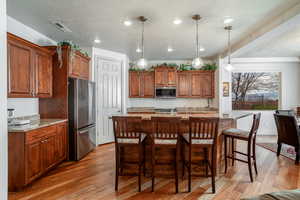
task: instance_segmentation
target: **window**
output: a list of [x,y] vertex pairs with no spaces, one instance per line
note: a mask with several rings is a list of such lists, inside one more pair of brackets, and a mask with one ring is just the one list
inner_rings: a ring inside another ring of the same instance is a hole
[[274,110],[278,109],[279,96],[280,78],[279,73],[270,72],[262,73],[258,73],[246,72],[242,73],[232,73],[232,102],[233,110]]

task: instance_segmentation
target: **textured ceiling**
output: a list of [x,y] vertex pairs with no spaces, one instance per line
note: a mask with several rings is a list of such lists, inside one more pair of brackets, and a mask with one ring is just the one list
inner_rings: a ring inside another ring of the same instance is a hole
[[[297,0],[183,0],[79,0],[7,0],[7,5],[8,15],[18,20],[55,40],[59,41],[65,39],[72,40],[82,46],[93,46],[118,52],[125,53],[132,59],[136,59],[140,55],[135,52],[140,38],[140,32],[141,26],[136,20],[131,27],[125,27],[121,22],[127,18],[133,19],[138,16],[143,15],[150,19],[145,26],[145,57],[149,59],[158,60],[166,59],[170,60],[175,59],[191,59],[195,54],[195,28],[194,23],[191,19],[192,15],[198,13],[202,16],[199,26],[200,30],[200,44],[205,47],[206,51],[201,53],[201,56],[206,57],[218,54],[226,48],[227,41],[227,37],[226,33],[223,29],[223,17],[230,16],[234,18],[232,38],[234,42],[240,39],[246,34],[250,32],[257,23],[271,17],[288,8],[295,3],[300,2]],[[49,21],[60,20],[73,31],[70,33],[64,33],[56,29]],[[175,17],[181,18],[184,22],[177,26],[172,23]],[[103,43],[94,45],[93,41],[97,36]],[[166,47],[171,46],[176,51],[168,53]]]

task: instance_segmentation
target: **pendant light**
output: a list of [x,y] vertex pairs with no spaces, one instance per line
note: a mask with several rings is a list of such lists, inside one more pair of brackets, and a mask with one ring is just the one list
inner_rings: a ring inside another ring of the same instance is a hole
[[198,28],[199,24],[199,20],[201,19],[200,15],[197,14],[192,17],[193,21],[194,19],[196,23],[196,56],[193,60],[192,62],[192,66],[197,69],[200,69],[203,65],[203,60],[200,58],[199,53],[199,26]]
[[228,58],[228,62],[226,66],[225,67],[226,70],[228,71],[232,71],[233,69],[233,67],[231,63],[231,34],[232,26],[225,26],[225,28],[224,29],[228,31],[228,52],[227,56]]
[[142,33],[141,44],[142,48],[141,46],[142,50],[141,48],[142,52],[140,53],[142,53],[141,57],[137,62],[137,66],[141,69],[146,69],[148,64],[147,60],[144,57],[144,24],[147,20],[148,19],[143,16],[141,16],[137,19],[139,19],[140,22],[141,20],[142,26]]

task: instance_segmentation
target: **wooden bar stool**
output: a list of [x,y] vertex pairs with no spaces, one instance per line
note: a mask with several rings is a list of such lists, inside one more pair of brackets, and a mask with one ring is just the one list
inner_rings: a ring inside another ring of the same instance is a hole
[[[212,192],[215,193],[215,179],[216,147],[216,140],[218,133],[219,118],[205,118],[189,117],[189,133],[183,135],[184,146],[187,145],[189,149],[189,157],[187,161],[185,158],[185,152],[182,153],[183,159],[183,171],[186,166],[188,169],[188,191],[191,192],[191,168],[192,164],[196,164],[200,165],[202,163],[193,162],[192,157],[192,148],[202,148],[204,153],[204,161],[206,168],[206,176],[208,176],[208,168],[210,169],[212,182]],[[208,155],[209,148],[211,153],[211,159],[209,162]],[[184,176],[184,170],[183,173]]]
[[[233,166],[235,160],[249,164],[248,165],[248,166],[250,177],[251,182],[253,182],[252,167],[252,159],[253,161],[256,174],[259,172],[257,172],[256,155],[256,136],[260,121],[261,115],[261,113],[257,113],[259,114],[254,114],[253,119],[252,127],[250,131],[240,130],[242,129],[231,128],[223,131],[222,133],[224,136],[225,161],[225,173],[227,173],[227,158],[232,159],[232,164]],[[234,141],[236,140],[240,140],[247,141],[247,153],[240,152],[235,150],[234,147]],[[227,139],[231,139],[232,141],[232,148],[231,155],[227,155]],[[247,160],[245,160],[239,159],[235,157],[235,153],[237,153],[244,156],[247,156]],[[252,154],[251,152],[252,149]]]
[[[141,180],[142,166],[145,173],[145,147],[144,142],[147,134],[141,133],[141,125],[142,121],[141,117],[112,117],[115,140],[116,165],[115,184],[115,190],[118,191],[118,177],[123,174],[123,166],[125,162],[120,160],[120,156],[121,148],[129,145],[132,146],[136,146],[138,149],[138,162],[130,162],[130,164],[134,164],[138,165],[139,170],[138,171],[138,191],[141,192]],[[120,172],[121,169],[121,174]]]
[[160,164],[162,165],[166,163],[159,163],[156,159],[156,149],[159,148],[171,148],[175,150],[175,161],[173,162],[174,166],[175,183],[176,193],[178,193],[178,168],[180,152],[179,137],[179,127],[181,119],[180,117],[153,117],[151,118],[152,124],[152,132],[151,136],[152,140],[152,174],[152,192],[154,191],[155,177],[156,176],[155,171],[155,167]]

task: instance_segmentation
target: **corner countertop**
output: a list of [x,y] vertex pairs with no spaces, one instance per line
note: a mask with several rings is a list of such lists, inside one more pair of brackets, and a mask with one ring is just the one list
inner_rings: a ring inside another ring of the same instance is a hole
[[200,117],[207,118],[216,117],[225,120],[227,119],[232,120],[236,120],[253,115],[253,113],[249,112],[233,111],[232,112],[224,114],[216,113],[198,114],[200,113],[188,113],[184,114],[178,113],[152,113],[154,114],[148,113],[129,113],[125,114],[115,115],[113,116],[135,116],[142,117],[143,120],[150,120],[152,116],[153,117],[180,117],[184,120],[188,120],[190,116],[191,117]]
[[30,124],[22,125],[9,125],[8,128],[8,132],[26,132],[41,128],[57,124],[68,121],[67,119],[42,119],[34,121],[33,120]]

